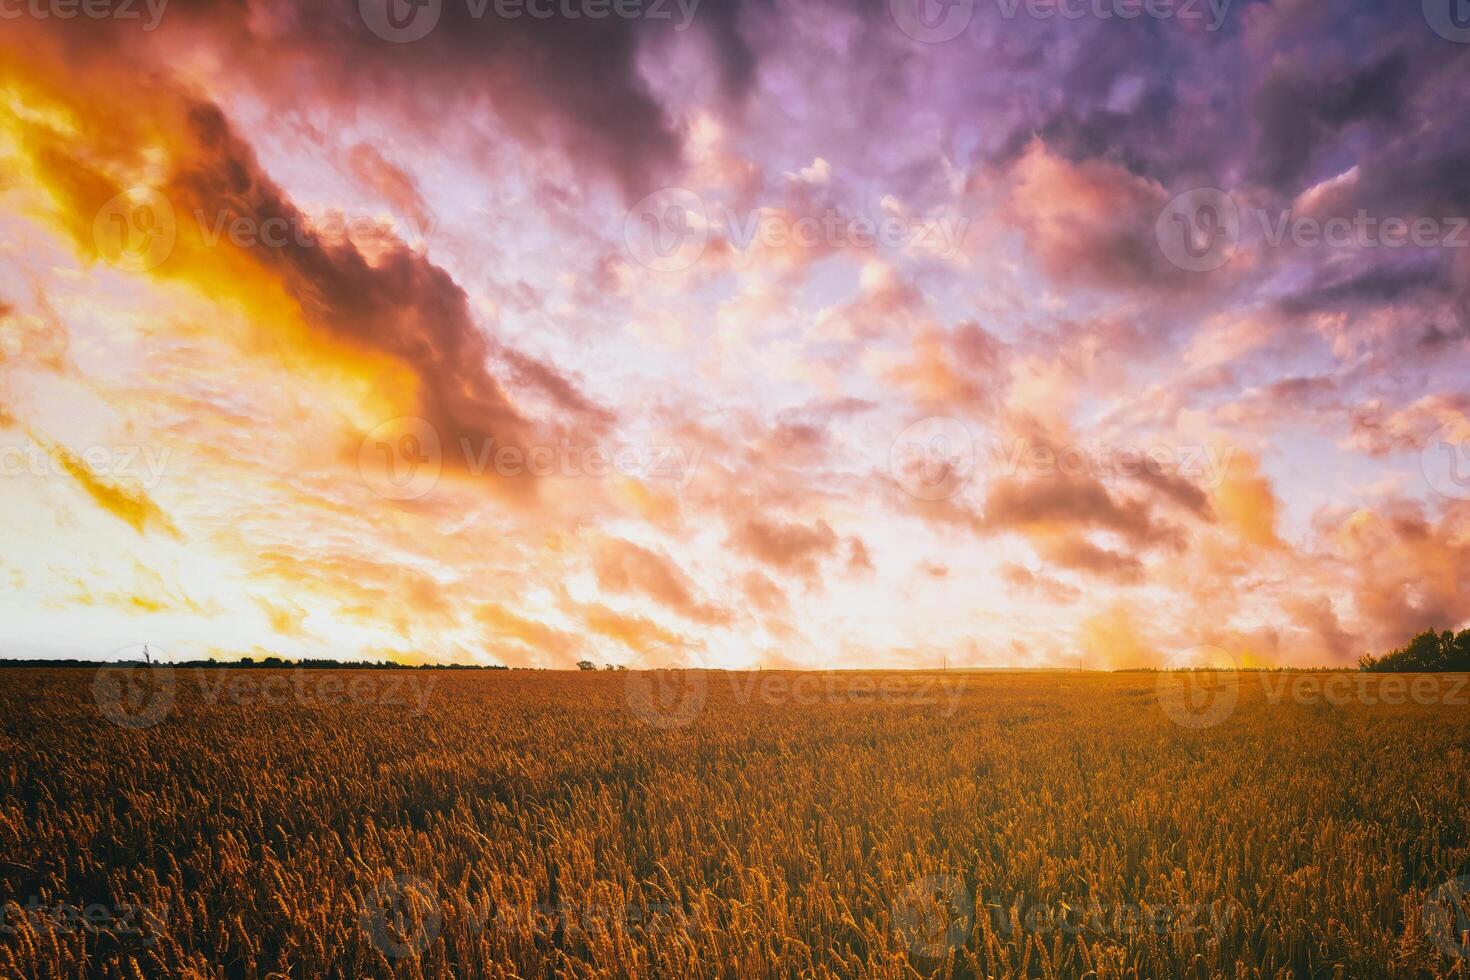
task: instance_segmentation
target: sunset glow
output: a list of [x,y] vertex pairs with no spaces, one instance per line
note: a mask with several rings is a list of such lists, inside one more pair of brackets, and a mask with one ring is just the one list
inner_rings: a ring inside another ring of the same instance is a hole
[[1425,629],[1464,626],[1470,603],[1470,50],[1413,3],[1200,2],[1195,16],[1038,16],[1034,3],[955,2],[938,22],[891,3],[641,3],[599,19],[442,0],[394,17],[384,3],[172,2],[65,19],[7,6],[0,41],[0,656],[100,658],[144,641],[176,657],[329,657],[508,664],[750,667],[1127,666],[1189,663],[1204,647],[1239,665],[1349,665]]

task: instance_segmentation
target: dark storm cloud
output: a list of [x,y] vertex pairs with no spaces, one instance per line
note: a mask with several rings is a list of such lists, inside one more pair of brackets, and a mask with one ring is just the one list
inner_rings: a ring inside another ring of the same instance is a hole
[[1390,123],[1403,112],[1408,71],[1407,57],[1397,50],[1362,66],[1340,66],[1324,72],[1322,68],[1289,58],[1275,63],[1256,91],[1252,106],[1259,135],[1253,170],[1255,180],[1289,195],[1301,188],[1303,180],[1311,177],[1318,154],[1335,146],[1345,128],[1360,122]]
[[[127,60],[139,66],[175,64],[190,51],[206,48],[283,112],[327,104],[347,118],[366,107],[396,112],[399,122],[431,138],[462,132],[478,112],[489,108],[518,139],[557,146],[584,174],[608,174],[629,194],[652,184],[679,161],[681,137],[638,71],[640,38],[673,31],[681,18],[672,4],[667,18],[497,16],[496,6],[449,0],[424,9],[438,10],[434,27],[421,38],[397,44],[375,34],[356,0],[304,4],[283,0],[174,0],[156,31],[141,32],[132,25],[77,19],[55,33],[71,59]],[[719,66],[735,94],[748,86],[754,58],[740,41],[734,11],[721,12],[713,2],[696,23],[722,53]]]
[[[508,348],[479,329],[472,317],[464,291],[447,272],[400,243],[386,243],[370,261],[354,242],[330,243],[309,238],[272,248],[262,243],[246,250],[252,259],[275,276],[304,312],[310,325],[333,339],[390,356],[408,366],[418,378],[419,409],[445,439],[520,445],[554,430],[557,419],[601,432],[611,421],[610,413],[586,399],[572,381],[551,367]],[[194,145],[166,189],[178,208],[244,220],[265,228],[271,220],[298,229],[309,223],[271,179],[262,172],[252,151],[234,132],[216,105],[196,103],[186,113]],[[556,418],[540,424],[525,417],[512,403],[492,363],[518,383],[538,388],[556,408]]]
[[1446,287],[1443,264],[1435,257],[1391,265],[1380,263],[1375,255],[1373,262],[1346,274],[1333,270],[1315,277],[1309,285],[1281,300],[1280,309],[1289,315],[1301,315],[1327,310],[1369,307],[1402,301],[1417,296],[1427,290],[1442,290]]

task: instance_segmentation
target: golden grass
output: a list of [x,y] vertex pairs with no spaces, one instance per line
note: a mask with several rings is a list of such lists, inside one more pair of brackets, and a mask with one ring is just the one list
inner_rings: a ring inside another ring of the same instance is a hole
[[[1470,977],[1452,883],[1470,869],[1470,710],[1444,699],[1301,698],[1242,674],[1232,710],[1202,728],[1160,705],[1161,679],[1147,674],[789,675],[361,672],[356,693],[321,688],[326,673],[236,671],[233,690],[218,671],[174,671],[169,703],[150,726],[119,727],[97,705],[116,685],[85,670],[0,670],[0,974],[16,977],[1144,977]],[[101,908],[91,926],[64,919],[66,906]]]

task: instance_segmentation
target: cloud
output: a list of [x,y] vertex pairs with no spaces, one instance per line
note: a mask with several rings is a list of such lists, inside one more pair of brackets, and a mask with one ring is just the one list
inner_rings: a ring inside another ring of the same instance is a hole
[[1089,617],[1081,623],[1080,634],[1081,651],[1088,666],[1105,669],[1131,668],[1157,666],[1165,660],[1129,605],[1115,603]]
[[583,642],[574,634],[519,615],[499,603],[485,602],[474,608],[474,619],[485,628],[486,638],[494,650],[508,641],[525,649],[534,655],[548,657],[559,666],[568,666],[577,657]]
[[1255,177],[1264,184],[1292,193],[1309,173],[1319,153],[1335,144],[1349,126],[1366,122],[1388,122],[1402,115],[1408,64],[1404,53],[1395,49],[1362,66],[1338,66],[1327,71],[1320,65],[1307,65],[1295,57],[1276,60],[1255,91],[1253,105],[1259,142],[1254,164]]
[[1259,459],[1251,454],[1239,453],[1218,487],[1214,489],[1212,503],[1222,525],[1244,543],[1261,548],[1275,548],[1283,545],[1277,534],[1278,502],[1270,480],[1259,472]]
[[862,341],[907,332],[922,313],[924,301],[922,292],[891,265],[881,260],[872,259],[861,265],[857,291],[851,299],[825,308],[818,312],[810,331],[811,337],[821,340]]
[[[85,19],[15,19],[0,38],[0,153],[6,161],[0,217],[0,423],[80,446],[104,430],[148,446],[175,439],[188,465],[146,493],[78,467],[60,479],[139,534],[114,526],[119,565],[94,568],[89,533],[34,480],[0,481],[21,636],[55,633],[34,609],[110,633],[135,616],[322,656],[356,648],[558,667],[622,647],[646,665],[674,661],[927,664],[982,655],[1010,662],[1136,664],[1211,638],[1244,657],[1339,664],[1467,609],[1464,507],[1425,493],[1416,457],[1430,432],[1468,412],[1462,391],[1470,350],[1470,256],[1455,248],[1269,247],[1255,230],[1255,215],[1445,217],[1470,214],[1464,98],[1470,62],[1426,27],[1417,7],[1353,0],[1339,16],[1308,3],[1238,4],[1217,32],[1196,21],[1002,18],[987,9],[951,44],[913,46],[881,3],[828,5],[822,18],[756,0],[701,8],[688,33],[656,20],[475,19],[457,2],[419,42],[393,45],[373,35],[354,6],[321,10],[294,0],[203,0],[173,9],[155,32]],[[916,500],[890,474],[893,436],[919,417],[963,418],[984,455],[992,436],[1031,447],[1218,447],[1206,467],[1071,475],[978,466],[951,498]],[[703,453],[691,480],[467,478],[484,449],[613,443]],[[703,257],[683,275],[652,275],[624,247],[627,202],[663,184],[697,191],[712,225]],[[1162,255],[1153,226],[1165,201],[1204,185],[1228,189],[1243,215],[1236,256],[1212,273],[1183,273]],[[447,470],[429,495],[409,503],[379,499],[355,464],[365,432],[403,415],[425,419],[440,439]],[[948,221],[965,232],[961,249],[738,240],[736,225],[863,216]],[[109,200],[162,193],[178,224],[171,254],[151,270],[128,272],[94,225]],[[191,584],[90,585],[158,553]],[[209,237],[236,222],[306,228],[279,246]],[[365,206],[379,224],[343,241],[319,229]],[[435,229],[432,243],[397,233],[386,213]]]
[[334,602],[337,616],[369,623],[387,623],[399,636],[407,636],[419,626],[443,627],[457,622],[460,610],[447,597],[443,583],[430,573],[407,563],[392,563],[340,552],[309,551],[295,552],[282,549],[261,550],[254,556],[251,574],[258,579],[274,581],[293,591],[305,590]]
[[1096,479],[1088,476],[1058,475],[1027,480],[1010,477],[996,479],[988,488],[983,507],[985,527],[993,531],[1020,529],[1044,532],[1050,529],[1074,526],[1112,532],[1136,547],[1182,546],[1182,532],[1178,527],[1156,520],[1145,501],[1118,497]]
[[1033,535],[1032,540],[1039,557],[1057,566],[1126,585],[1136,585],[1143,581],[1146,568],[1138,557],[1098,546],[1078,533],[1044,534]]
[[[356,4],[335,10],[309,9],[289,0],[207,0],[170,9],[157,31],[139,31],[127,21],[111,24],[80,19],[67,23],[66,58],[79,67],[104,58],[120,64],[180,65],[191,52],[209,51],[210,61],[197,69],[213,69],[285,115],[326,107],[344,121],[368,110],[390,113],[398,126],[434,139],[457,133],[487,111],[511,136],[528,144],[551,147],[586,176],[609,180],[634,197],[677,163],[681,155],[679,133],[649,89],[637,65],[643,39],[674,25],[621,17],[598,19],[552,18],[473,16],[474,4],[443,3],[435,28],[413,43],[391,43],[374,34]],[[48,35],[15,21],[16,33]],[[311,92],[311,104],[302,104],[303,91]]]
[[1428,291],[1445,292],[1442,265],[1439,261],[1412,260],[1408,262],[1387,263],[1375,255],[1371,264],[1357,270],[1345,272],[1337,267],[1316,275],[1312,283],[1280,300],[1281,311],[1293,316],[1339,310],[1353,312],[1414,298]]
[[[117,175],[130,169],[157,174],[153,188],[170,203],[177,225],[177,241],[154,275],[190,284],[202,292],[231,296],[253,310],[260,330],[339,371],[351,365],[379,392],[401,391],[413,404],[385,407],[385,413],[422,415],[450,449],[461,444],[525,447],[562,438],[595,436],[609,427],[613,413],[591,402],[565,374],[483,332],[473,317],[464,291],[447,272],[400,242],[388,242],[368,255],[355,242],[324,239],[259,165],[255,155],[217,107],[164,86],[148,89],[145,99],[86,89],[86,75],[65,84],[35,66],[22,80],[31,99],[72,116],[68,126],[52,125],[41,115],[20,119],[32,155],[30,163],[61,209],[58,217],[84,251],[94,248],[93,219],[105,202],[125,190]],[[261,230],[273,223],[299,231],[277,246],[261,238],[244,244],[208,241],[205,228],[239,221]],[[548,417],[529,419],[512,397],[507,382],[540,396]],[[163,159],[144,166],[130,142],[145,143],[149,132],[166,148]],[[445,457],[450,464],[462,458],[451,450]]]
[[755,608],[767,614],[783,614],[790,610],[790,603],[784,590],[763,573],[755,570],[748,570],[740,580],[741,589]]
[[1155,222],[1170,197],[1159,183],[1133,174],[1118,164],[1100,160],[1072,162],[1052,152],[1040,139],[1033,140],[1011,169],[1012,186],[1005,213],[1019,230],[1044,271],[1055,281],[1109,289],[1159,290],[1172,284],[1180,288],[1189,282],[1163,255],[1155,237]]
[[1021,594],[1038,596],[1048,602],[1058,604],[1067,604],[1076,601],[1081,595],[1080,590],[1064,582],[1033,571],[1023,566],[1008,563],[1001,566],[1000,573],[1003,580]]
[[1004,392],[1005,346],[983,328],[972,322],[963,322],[947,332],[931,326],[914,331],[911,359],[895,364],[884,371],[886,380],[906,390],[921,404],[977,414],[992,413]]
[[350,149],[347,156],[349,169],[362,185],[380,195],[398,212],[412,221],[417,231],[428,234],[431,229],[431,219],[429,209],[414,178],[400,167],[388,161],[374,145],[360,142]]
[[1350,584],[1354,610],[1362,626],[1367,649],[1381,651],[1399,645],[1421,630],[1460,628],[1466,621],[1466,609],[1470,607],[1470,579],[1463,573],[1470,559],[1470,507],[1458,501],[1435,522],[1427,517],[1420,503],[1395,497],[1377,508],[1361,508],[1339,516],[1321,515],[1321,528],[1340,573]]
[[1286,597],[1282,607],[1310,637],[1318,649],[1314,660],[1321,663],[1346,665],[1355,663],[1358,656],[1367,651],[1361,645],[1358,637],[1344,627],[1330,598],[1321,595],[1313,597]]
[[679,652],[688,645],[682,638],[660,626],[648,618],[620,613],[600,603],[586,603],[577,608],[584,625],[595,633],[613,640],[639,654],[665,655]]
[[1137,481],[1154,490],[1162,497],[1171,501],[1205,521],[1214,521],[1214,513],[1207,492],[1183,474],[1166,472],[1163,468],[1147,464],[1138,470],[1134,477]]
[[729,610],[698,598],[693,584],[685,573],[668,557],[628,541],[616,538],[605,538],[598,542],[593,552],[593,564],[599,587],[613,592],[643,594],[682,616],[705,625],[728,625],[733,618]]
[[838,536],[827,522],[819,519],[810,525],[751,516],[738,523],[731,529],[729,541],[731,546],[783,572],[812,580],[818,575],[821,561],[835,553],[838,545]]
[[305,632],[303,624],[308,612],[295,602],[283,601],[275,602],[258,597],[257,604],[265,615],[273,631],[281,636],[296,637],[303,636]]
[[167,514],[141,489],[128,487],[96,474],[82,459],[65,447],[53,443],[31,431],[30,437],[51,456],[99,508],[131,526],[141,535],[151,528],[176,538],[180,537],[179,531]]
[[161,572],[137,560],[133,560],[120,574],[113,574],[98,582],[96,576],[66,576],[66,583],[70,591],[66,603],[92,607],[108,607],[122,611],[130,617],[160,613],[178,614],[212,620],[222,611],[213,601],[196,599],[183,584],[165,577]]
[[1373,400],[1353,407],[1350,414],[1350,428],[1344,441],[1346,445],[1371,457],[1379,457],[1396,452],[1418,452],[1431,434],[1441,427],[1470,415],[1470,395],[1459,393],[1425,395],[1400,409],[1392,409],[1379,400]]

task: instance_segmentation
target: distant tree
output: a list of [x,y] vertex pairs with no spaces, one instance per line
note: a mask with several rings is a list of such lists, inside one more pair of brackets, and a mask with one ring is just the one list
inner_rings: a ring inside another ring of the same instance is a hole
[[592,661],[582,660],[577,663],[578,670],[586,671],[595,670],[596,666]]
[[1427,630],[1415,636],[1404,646],[1379,657],[1365,655],[1359,659],[1359,670],[1373,672],[1459,672],[1470,671],[1470,629],[1459,632]]

